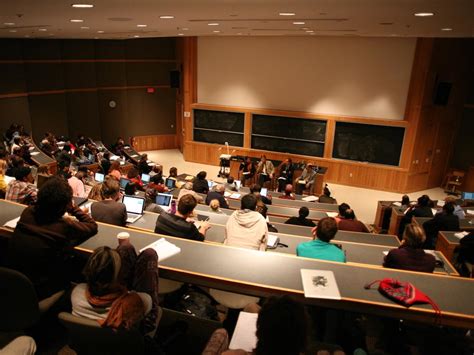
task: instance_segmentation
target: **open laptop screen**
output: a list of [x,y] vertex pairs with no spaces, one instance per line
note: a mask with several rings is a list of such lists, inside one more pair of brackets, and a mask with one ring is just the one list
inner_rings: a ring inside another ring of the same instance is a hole
[[166,181],[166,187],[170,188],[170,189],[175,187],[176,185],[176,180],[171,178],[167,178]]
[[104,181],[104,174],[100,173],[95,173],[95,181],[96,181],[100,183]]
[[125,189],[128,183],[129,183],[129,179],[123,178],[124,177],[120,178],[120,187],[121,189]]
[[127,213],[142,214],[144,209],[145,199],[141,197],[138,197],[126,195],[124,196],[123,197],[122,202],[126,207],[126,209]]
[[465,200],[474,200],[474,192],[462,192],[462,199]]
[[172,201],[173,195],[167,194],[158,193],[156,197],[156,204],[163,207],[170,207]]
[[142,173],[144,174],[141,174],[141,179],[144,184],[148,184],[150,181],[150,175],[146,174]]

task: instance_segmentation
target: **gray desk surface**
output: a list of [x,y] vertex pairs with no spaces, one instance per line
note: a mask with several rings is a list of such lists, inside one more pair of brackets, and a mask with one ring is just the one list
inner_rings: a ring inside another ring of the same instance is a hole
[[[463,231],[470,231],[474,230],[474,219],[461,219],[459,220],[460,230]],[[418,225],[423,226],[423,223],[433,218],[430,217],[413,217],[413,219]]]
[[13,202],[0,199],[0,226],[2,226],[7,222],[11,220],[20,216],[22,212],[26,207],[25,205],[19,204]]
[[444,235],[446,239],[449,243],[459,245],[460,243],[460,238],[456,237],[455,234],[455,233],[459,233],[457,232],[445,231],[439,232]]
[[[266,297],[273,294],[292,294],[303,302],[313,304],[399,318],[417,320],[429,323],[434,323],[434,313],[429,305],[416,305],[408,309],[394,303],[383,296],[375,289],[366,291],[363,286],[369,282],[387,277],[413,283],[418,288],[430,296],[439,306],[443,312],[440,323],[469,328],[474,327],[474,302],[470,301],[474,287],[474,280],[462,278],[402,271],[369,266],[365,266],[328,262],[311,259],[294,257],[280,253],[271,253],[237,248],[214,244],[197,242],[166,236],[166,239],[181,248],[181,253],[160,263],[160,273],[162,277],[184,282],[191,282],[205,286],[262,297]],[[303,298],[300,269],[314,269],[333,270],[342,296],[342,301]],[[80,245],[77,249],[89,252],[100,246],[107,245],[113,247],[117,246],[116,234],[125,228],[99,223],[99,233]],[[160,237],[155,234],[128,229],[131,241],[138,250],[148,245]]]
[[35,149],[31,150],[30,149],[31,159],[39,165],[55,163],[55,159],[52,158],[39,149],[33,141],[34,140],[30,139],[30,142],[34,148]]

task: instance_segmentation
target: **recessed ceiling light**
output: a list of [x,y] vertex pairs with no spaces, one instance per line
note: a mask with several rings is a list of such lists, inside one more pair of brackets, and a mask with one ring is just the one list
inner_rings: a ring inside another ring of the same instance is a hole
[[174,19],[174,16],[168,15],[164,15],[159,17],[161,19]]
[[279,15],[282,16],[295,16],[295,13],[291,12],[280,12]]
[[7,22],[3,24],[6,26],[13,26],[16,24],[12,22]]
[[139,38],[141,36],[137,35],[132,36],[135,38]]
[[137,24],[137,27],[142,28],[144,28],[148,26],[145,24]]
[[434,16],[434,13],[430,12],[422,12],[418,13],[415,13],[414,16],[421,17],[425,17]]
[[10,33],[15,33],[18,31],[16,30],[9,30]]
[[71,6],[74,8],[92,8],[95,6],[92,4],[83,4],[80,3],[76,4],[72,4]]
[[450,28],[443,28],[440,30],[445,31],[451,31],[454,29]]
[[214,30],[213,33],[219,33],[222,32],[218,30]]
[[106,31],[100,30],[98,31],[96,32],[98,33],[104,33]]
[[75,23],[81,23],[85,21],[81,19],[80,19],[71,19],[70,22]]
[[190,29],[186,27],[181,29],[184,31],[186,31]]
[[301,28],[301,30],[308,30],[310,28],[306,27],[302,27],[304,28]]
[[208,23],[209,26],[217,26],[220,24],[218,23],[214,23],[216,22],[212,23]]
[[83,27],[80,27],[80,29],[87,30],[91,28],[86,26],[81,26]]
[[182,33],[178,33],[178,36],[184,36],[184,34]]
[[242,35],[242,33],[237,33],[237,35]]
[[293,22],[294,25],[303,25],[306,23],[304,22],[298,21],[300,22]]
[[312,30],[307,30],[306,33],[314,33],[314,31]]
[[315,35],[314,31],[313,33],[308,33],[311,35]]
[[45,32],[48,30],[44,28],[40,28],[39,30],[38,28],[38,31]]

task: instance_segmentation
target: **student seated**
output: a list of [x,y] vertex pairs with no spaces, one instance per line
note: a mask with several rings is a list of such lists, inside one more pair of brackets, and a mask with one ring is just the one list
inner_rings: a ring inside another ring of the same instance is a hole
[[210,224],[207,222],[200,222],[200,228],[198,229],[194,223],[188,220],[193,214],[194,208],[196,207],[197,203],[196,199],[191,195],[185,195],[179,200],[176,214],[162,213],[158,217],[155,228],[155,233],[163,234],[182,238],[200,241],[204,241],[206,232],[210,228]]
[[122,175],[120,168],[120,161],[118,160],[114,160],[110,165],[109,172],[108,170],[108,175],[110,175],[116,179],[118,181],[119,181]]
[[118,248],[114,250],[106,246],[97,248],[88,260],[83,272],[87,283],[77,284],[71,295],[72,311],[73,315],[97,321],[103,327],[109,327],[117,330],[139,328],[145,334],[153,336],[159,321],[158,292],[158,256],[155,250],[149,248],[137,255],[135,249],[127,239],[120,239]]
[[234,177],[230,176],[227,179],[226,183],[224,184],[225,190],[234,191],[238,191],[235,181]]
[[424,247],[427,249],[434,249],[435,247],[437,238],[440,231],[459,231],[459,220],[458,216],[454,214],[455,206],[451,203],[445,203],[442,209],[442,212],[436,214],[433,219],[430,220],[423,223],[423,228],[426,234],[426,239]]
[[398,237],[402,236],[406,225],[411,223],[413,217],[433,217],[433,213],[431,207],[430,208],[431,201],[428,195],[421,195],[417,200],[417,204],[413,206],[410,206],[401,220],[398,232]]
[[139,172],[137,168],[133,167],[131,167],[127,173],[127,179],[136,184],[138,189],[141,190],[143,190],[143,183],[139,174]]
[[422,228],[412,224],[406,226],[402,242],[399,248],[390,250],[384,260],[383,267],[399,269],[432,273],[435,268],[435,257],[424,252],[423,247],[426,237]]
[[256,348],[250,353],[241,349],[235,350],[228,350],[229,338],[225,329],[218,329],[213,333],[202,354],[205,355],[214,355],[218,354],[229,355],[273,354],[276,355],[299,355],[305,353],[308,336],[309,326],[309,318],[303,305],[297,302],[290,297],[286,295],[279,297],[272,296],[268,298],[263,305],[258,313],[256,334],[257,340]]
[[338,227],[334,218],[327,217],[320,220],[317,227],[313,228],[312,232],[315,240],[301,243],[297,246],[296,252],[298,256],[338,262],[346,262],[346,258],[343,251],[335,245],[330,243],[338,231]]
[[314,227],[316,226],[312,220],[308,219],[307,218],[309,214],[309,209],[304,206],[299,209],[299,213],[298,217],[290,217],[286,222],[285,220],[285,224],[299,225],[303,226]]
[[264,217],[259,213],[255,211],[257,206],[258,201],[256,196],[252,194],[247,194],[241,198],[241,209],[234,212],[229,218],[226,225],[226,236],[224,242],[227,245],[259,250],[266,250],[266,246],[268,235],[267,223]]
[[447,196],[444,201],[446,202],[444,203],[450,203],[454,206],[454,210],[453,214],[455,215],[460,219],[458,220],[465,219],[465,213],[462,207],[457,204],[457,198],[453,196]]
[[213,191],[208,192],[207,196],[206,197],[206,204],[209,205],[212,200],[216,199],[219,201],[221,209],[222,208],[227,208],[228,210],[229,206],[224,196],[225,190],[225,189],[224,185],[217,185]]
[[252,161],[250,157],[245,157],[243,162],[240,164],[239,169],[239,176],[242,183],[242,186],[246,186],[246,181],[249,180],[251,181],[255,175],[256,171],[256,166],[254,162]]
[[262,189],[261,185],[257,184],[253,184],[250,188],[250,193],[254,195],[264,203],[267,204],[272,204],[272,197],[271,195],[265,196],[261,195],[261,189]]
[[288,184],[285,186],[284,195],[281,195],[279,198],[283,199],[294,200],[296,199],[295,195],[293,193],[293,185],[289,184]]
[[101,193],[102,199],[101,201],[92,203],[91,208],[91,215],[96,221],[121,226],[126,226],[127,214],[125,205],[119,201],[121,197],[119,183],[114,178],[107,176],[101,186]]
[[369,231],[365,224],[360,221],[356,219],[355,214],[353,210],[349,208],[345,210],[344,214],[338,223],[338,228],[339,230],[350,231],[356,232],[369,233]]
[[[38,194],[38,199],[36,205],[28,207],[23,211],[15,229],[14,235],[9,244],[8,257],[10,267],[23,273],[31,280],[40,299],[48,297],[69,286],[70,278],[70,263],[74,254],[73,247],[83,242],[97,233],[97,224],[90,216],[79,208],[73,205],[72,198],[72,190],[66,181],[59,177],[54,176],[47,180]],[[63,217],[66,211],[75,218]]]
[[274,167],[273,163],[269,160],[267,160],[266,156],[262,155],[260,161],[257,166],[258,182],[260,186],[264,186],[264,185],[267,181],[271,181],[273,178],[275,168]]
[[22,204],[26,204],[30,205],[36,203],[38,190],[33,184],[34,180],[30,168],[25,166],[21,166],[15,170],[15,180],[10,181],[6,189],[5,199],[11,201],[16,202]]
[[207,173],[204,171],[202,171],[198,173],[196,177],[193,181],[193,191],[194,191],[198,193],[207,194],[209,191],[209,187],[208,182],[206,179]]
[[319,201],[320,203],[337,204],[337,200],[331,197],[331,193],[329,189],[327,184],[326,184],[323,190],[323,194],[319,196],[318,202]]
[[195,198],[197,202],[201,204],[204,203],[204,198],[193,190],[193,183],[191,182],[186,182],[180,190],[177,199],[179,203],[179,201],[183,196],[187,195],[191,195]]
[[209,206],[210,212],[216,213],[223,214],[223,212],[220,208],[220,204],[219,200],[215,199],[214,199],[210,201]]
[[152,171],[152,167],[149,165],[148,164],[148,158],[147,154],[142,154],[138,163],[138,169],[140,174],[148,174]]
[[87,175],[82,171],[78,171],[75,175],[70,177],[68,180],[69,185],[70,185],[73,191],[73,196],[82,198],[87,196],[85,188],[85,179]]
[[296,187],[296,193],[298,194],[302,194],[304,189],[308,189],[311,193],[314,182],[314,179],[316,175],[316,173],[313,169],[312,163],[308,163],[302,172],[302,174],[297,178]]

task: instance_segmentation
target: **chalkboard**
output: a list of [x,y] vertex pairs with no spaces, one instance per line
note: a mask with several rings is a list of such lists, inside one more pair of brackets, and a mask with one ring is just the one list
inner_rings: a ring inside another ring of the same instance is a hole
[[243,133],[241,134],[213,131],[215,130],[194,129],[194,141],[209,143],[221,144],[225,144],[227,141],[229,145],[234,146],[243,147],[243,137],[244,139]]
[[405,130],[403,127],[397,127],[355,123],[340,122],[336,122],[333,153],[333,158],[345,159],[357,161],[374,163],[398,166],[399,164]]
[[292,117],[287,117],[263,115],[252,115],[252,134],[268,136],[292,138],[303,140],[325,142],[326,125],[326,121],[320,120],[305,119]]
[[243,133],[244,129],[244,113],[238,112],[233,112],[215,111],[195,109],[194,112],[194,128],[203,128],[210,129]]
[[297,140],[290,139],[276,138],[270,137],[258,136],[252,135],[252,148],[257,149],[287,153],[305,155],[311,156],[322,157],[324,152],[324,143],[320,143]]

